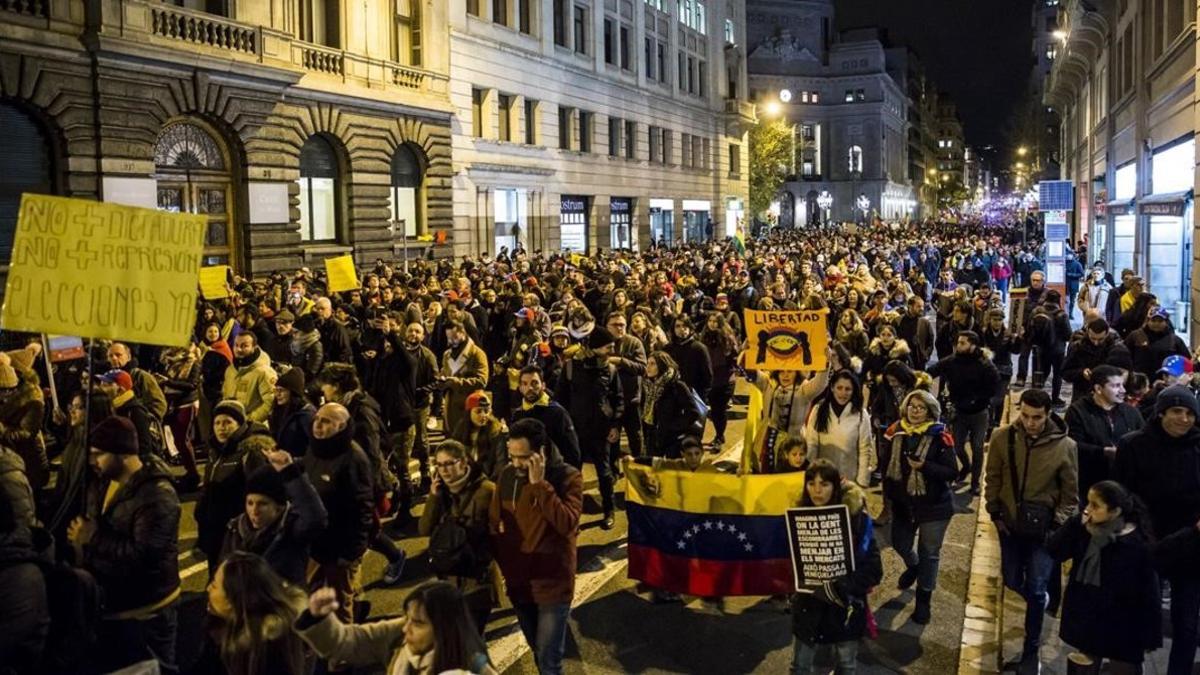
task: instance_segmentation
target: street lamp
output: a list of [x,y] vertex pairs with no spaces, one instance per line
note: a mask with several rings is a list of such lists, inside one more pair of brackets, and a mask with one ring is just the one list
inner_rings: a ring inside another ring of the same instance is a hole
[[779,101],[769,101],[765,104],[764,109],[767,115],[774,117],[779,115],[781,111],[781,107]]
[[1022,146],[1017,149],[1018,156],[1023,157],[1027,154],[1028,150],[1027,146]]
[[833,202],[833,198],[829,191],[822,191],[817,198],[817,204],[824,214],[823,223],[828,224],[830,217],[829,211]]

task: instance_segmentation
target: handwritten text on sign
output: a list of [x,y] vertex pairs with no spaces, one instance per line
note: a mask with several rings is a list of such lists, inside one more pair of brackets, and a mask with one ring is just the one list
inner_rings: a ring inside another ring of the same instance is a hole
[[823,370],[827,367],[826,350],[828,344],[827,309],[808,311],[748,310],[744,310],[744,323],[750,347],[746,357],[746,367],[753,369],[800,371]]
[[854,570],[849,509],[844,504],[825,507],[806,507],[789,509],[787,513],[789,540],[797,590],[839,578]]
[[22,197],[2,313],[3,326],[7,329],[125,340],[142,343],[176,346],[187,345],[194,324],[197,281],[206,223],[204,215],[176,214],[86,200],[26,194]]

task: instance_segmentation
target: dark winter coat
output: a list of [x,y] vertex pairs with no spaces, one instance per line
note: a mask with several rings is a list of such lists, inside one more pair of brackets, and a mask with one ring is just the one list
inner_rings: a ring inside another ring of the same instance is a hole
[[303,461],[306,474],[319,495],[328,515],[328,527],[312,544],[310,557],[320,563],[350,562],[362,558],[366,551],[374,521],[374,489],[371,463],[364,451],[352,440],[353,430],[349,426],[334,436],[326,439],[313,438]]
[[935,351],[935,341],[933,327],[927,317],[921,316],[914,317],[906,312],[901,318],[897,327],[898,337],[906,341],[913,351],[912,358],[916,368],[923,370]]
[[1141,664],[1145,653],[1162,646],[1160,590],[1147,536],[1139,528],[1119,537],[1100,551],[1100,586],[1084,584],[1077,575],[1092,537],[1079,518],[1072,518],[1052,535],[1047,544],[1048,551],[1060,562],[1070,559],[1074,562],[1062,605],[1060,636],[1064,642],[1089,655]]
[[1148,507],[1154,533],[1172,533],[1186,527],[1193,527],[1200,518],[1200,428],[1193,427],[1183,437],[1173,438],[1163,430],[1160,419],[1153,419],[1139,431],[1126,435],[1119,443],[1114,469],[1114,479],[1139,496]]
[[87,513],[97,524],[96,532],[83,549],[82,566],[93,574],[104,593],[104,611],[109,614],[147,606],[166,598],[180,587],[178,544],[180,504],[172,484],[170,470],[155,457],[119,488],[107,510],[102,509],[109,481],[88,481]]
[[678,365],[680,377],[694,390],[703,394],[710,390],[713,380],[713,375],[710,357],[704,344],[693,336],[681,341],[677,338],[673,339],[665,350]]
[[[201,392],[208,404],[213,407],[222,399],[222,389],[226,371],[232,363],[232,357],[226,354],[229,346],[225,345],[224,350],[212,348],[205,352],[201,359],[200,365],[201,375]],[[219,343],[224,344],[223,340]]]
[[332,317],[319,323],[318,329],[323,350],[324,361],[328,364],[332,362],[354,364],[352,342],[349,330],[346,325]]
[[1121,403],[1108,412],[1096,404],[1092,396],[1085,396],[1072,403],[1065,416],[1069,437],[1075,440],[1077,446],[1080,504],[1086,504],[1086,495],[1091,486],[1110,477],[1112,459],[1106,456],[1103,449],[1107,446],[1116,447],[1120,439],[1128,433],[1142,429],[1145,423],[1138,411],[1130,405]]
[[251,552],[264,558],[273,570],[290,583],[301,587],[305,584],[310,545],[327,527],[328,517],[322,501],[299,464],[288,465],[280,474],[287,496],[288,505],[277,521],[256,532],[244,512],[228,521],[220,558],[224,560],[235,551]]
[[1002,381],[1006,384],[1011,378],[1013,369],[1012,358],[1020,349],[1019,340],[1012,335],[1008,330],[1003,330],[997,333],[986,328],[979,333],[984,347],[991,355],[991,361],[996,367]]
[[380,489],[384,487],[381,483],[380,474],[384,460],[390,453],[390,438],[386,434],[379,404],[375,399],[359,389],[347,395],[342,402],[349,411],[353,429],[353,440],[366,454],[371,462],[372,475],[376,476],[376,487]]
[[245,483],[246,477],[256,469],[266,463],[265,456],[254,446],[271,437],[266,427],[258,423],[248,422],[237,429],[224,444],[219,444],[214,435],[208,464],[205,471],[204,488],[195,507],[194,517],[198,526],[197,546],[212,560],[219,555],[228,521],[244,511]]
[[0,444],[11,449],[19,455],[25,464],[25,470],[31,486],[36,490],[45,485],[48,478],[49,467],[42,430],[45,412],[45,402],[35,374],[31,371],[18,371],[19,382],[15,389],[0,395]]
[[288,452],[294,457],[301,457],[308,448],[311,437],[312,425],[316,410],[313,405],[304,401],[293,401],[286,407],[277,406],[273,408],[270,420],[270,428],[279,448]]
[[415,356],[403,348],[402,341],[393,335],[386,338],[391,341],[391,353],[385,353],[386,349],[381,346],[380,352],[373,361],[366,361],[364,387],[379,403],[386,429],[393,433],[399,433],[404,431],[416,421],[415,404],[417,398],[416,385],[417,362]]
[[1062,368],[1063,378],[1073,384],[1073,398],[1078,399],[1091,391],[1091,384],[1084,375],[1084,370],[1092,370],[1101,365],[1110,365],[1126,370],[1132,370],[1133,364],[1129,350],[1112,329],[1100,345],[1095,345],[1085,336],[1080,340],[1074,342],[1069,346]]
[[895,481],[886,476],[888,467],[881,462],[880,471],[884,473],[883,489],[893,505],[893,517],[911,521],[916,524],[950,519],[954,513],[952,484],[958,471],[954,450],[954,440],[945,425],[936,422],[924,434],[932,438],[921,472],[925,485],[925,495],[909,495],[907,488],[908,480],[913,470],[904,457],[916,450],[923,437],[908,435],[897,421],[888,429],[885,436],[889,445],[889,460],[892,453],[899,451],[903,453],[899,466],[902,480]]
[[114,413],[130,420],[135,429],[138,442],[139,453],[143,458],[163,452],[162,446],[161,425],[144,406],[143,402],[130,392],[126,392],[117,398],[126,397],[118,404],[114,399]]
[[694,436],[698,438],[703,433],[704,423],[691,392],[681,378],[676,378],[673,382],[667,385],[655,403],[653,414],[654,424],[651,429],[653,446],[658,454],[673,457],[679,456],[681,439],[686,436]]
[[582,467],[581,451],[577,434],[571,416],[563,406],[555,401],[549,401],[545,404],[539,403],[527,408],[523,404],[514,411],[512,416],[513,422],[526,418],[538,419],[545,427],[550,441],[559,452],[566,463],[577,468]]
[[792,596],[791,607],[793,633],[797,640],[809,644],[826,644],[858,640],[865,635],[867,620],[866,603],[869,590],[881,582],[883,574],[880,552],[873,535],[873,524],[865,509],[865,499],[860,490],[852,487],[844,492],[843,501],[851,510],[851,527],[854,544],[853,552],[855,561],[854,571],[827,584],[830,592],[836,595],[841,604],[835,604],[822,599],[822,588],[813,593],[797,593]]
[[642,341],[631,335],[627,335],[617,340],[611,353],[620,360],[615,364],[620,382],[622,392],[626,406],[626,415],[641,401],[642,389],[642,378],[645,374],[647,356]]
[[1000,379],[999,372],[983,350],[977,348],[973,353],[967,354],[956,353],[941,360],[928,368],[928,372],[931,377],[944,377],[949,389],[949,396],[958,414],[973,414],[987,409]]
[[1166,332],[1155,334],[1144,327],[1130,333],[1126,339],[1125,343],[1131,355],[1134,370],[1142,373],[1152,380],[1157,370],[1162,366],[1163,362],[1168,356],[1177,355],[1190,358],[1190,352],[1186,343],[1176,335],[1173,329],[1169,328]]
[[606,437],[609,430],[619,425],[624,409],[624,401],[615,367],[605,362],[591,358],[568,360],[555,398],[566,407],[574,422],[582,447],[593,447],[607,442]]
[[864,381],[868,383],[875,383],[882,377],[885,365],[892,360],[898,360],[911,368],[915,368],[910,348],[905,340],[897,338],[890,348],[885,347],[878,337],[871,341],[866,357],[863,362],[863,369]]

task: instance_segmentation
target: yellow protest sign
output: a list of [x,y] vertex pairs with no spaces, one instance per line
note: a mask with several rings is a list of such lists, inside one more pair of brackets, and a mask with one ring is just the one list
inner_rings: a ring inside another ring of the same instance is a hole
[[231,268],[227,265],[204,267],[200,269],[199,283],[202,296],[206,299],[220,299],[229,297],[229,291],[227,285]]
[[572,266],[578,267],[582,264],[584,257],[582,254],[574,253],[569,254],[569,261]]
[[22,196],[0,322],[5,329],[110,339],[169,346],[184,346],[189,344],[196,316],[197,281],[206,225],[205,215],[179,214],[107,203],[26,193]]
[[744,310],[746,332],[750,345],[746,358],[746,367],[750,369],[799,371],[824,370],[827,366],[826,351],[829,340],[826,318],[828,309],[804,311]]
[[347,254],[342,256],[326,258],[325,262],[328,279],[327,290],[331,293],[352,290],[360,288],[360,283],[358,279],[352,255]]

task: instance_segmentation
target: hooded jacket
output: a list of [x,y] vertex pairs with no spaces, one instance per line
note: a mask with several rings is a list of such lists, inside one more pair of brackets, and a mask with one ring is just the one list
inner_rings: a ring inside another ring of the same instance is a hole
[[897,360],[912,368],[916,368],[912,356],[911,350],[907,342],[900,338],[896,339],[890,348],[885,346],[880,338],[876,337],[871,342],[867,350],[867,354],[863,362],[863,374],[865,382],[874,382],[882,376],[884,367],[890,360]]
[[215,435],[212,440],[209,461],[206,467],[203,491],[195,506],[194,517],[198,526],[197,546],[211,559],[215,559],[220,552],[227,522],[244,511],[245,485],[246,477],[256,469],[266,464],[265,457],[257,447],[263,441],[273,443],[265,425],[248,422],[239,427],[223,444],[217,442]]
[[442,356],[440,374],[447,378],[445,404],[446,429],[452,430],[461,418],[466,415],[465,405],[467,397],[476,390],[484,389],[487,385],[489,377],[489,362],[486,353],[469,338],[465,338],[464,343],[457,348],[448,348]]
[[1130,333],[1124,342],[1131,356],[1134,370],[1142,373],[1152,380],[1156,371],[1161,367],[1163,362],[1168,356],[1175,355],[1191,358],[1190,350],[1169,324],[1167,330],[1161,333],[1153,333],[1144,326]]
[[489,523],[494,554],[504,576],[508,596],[514,602],[549,604],[572,603],[577,562],[576,543],[582,506],[582,474],[564,461],[552,444],[546,451],[545,479],[533,485],[510,464],[501,469],[489,510]]
[[1141,429],[1122,438],[1118,444],[1113,477],[1143,500],[1148,509],[1155,535],[1164,537],[1184,528],[1193,528],[1200,517],[1200,429],[1194,426],[1180,438],[1171,437],[1162,427],[1161,416],[1151,420]]
[[271,368],[269,355],[257,348],[253,355],[244,359],[235,358],[233,364],[226,370],[222,392],[223,399],[234,399],[242,403],[246,410],[248,421],[264,423],[269,419],[274,402],[274,386],[278,377],[275,371]]
[[310,481],[320,496],[328,515],[328,527],[312,544],[312,558],[319,563],[329,564],[359,560],[365,554],[374,520],[374,487],[371,463],[364,451],[353,440],[353,423],[349,422],[343,430],[328,439],[313,438],[309,449],[302,461]]
[[36,490],[45,485],[48,479],[49,465],[42,430],[45,408],[43,395],[35,372],[17,369],[18,383],[16,388],[0,395],[0,444],[15,451],[23,460],[30,485]]
[[849,507],[854,559],[854,571],[825,585],[832,598],[826,599],[820,588],[813,592],[792,594],[792,630],[797,639],[808,644],[827,644],[861,639],[866,632],[867,618],[866,603],[869,590],[881,582],[883,574],[881,555],[873,534],[873,524],[865,509],[866,497],[859,488],[852,484],[844,484],[841,503]]
[[929,367],[927,371],[931,377],[944,377],[949,389],[949,397],[959,414],[973,414],[987,409],[1000,381],[1000,375],[986,350],[979,348],[968,354],[954,353]]
[[178,535],[181,510],[168,468],[154,457],[119,487],[107,509],[103,508],[109,481],[88,481],[87,513],[97,524],[96,532],[83,549],[82,565],[93,574],[104,593],[104,612],[109,615],[147,606],[161,601],[178,592],[180,585],[178,562]]
[[1024,431],[1017,423],[997,427],[992,433],[987,445],[986,478],[984,497],[986,508],[992,519],[1009,523],[1015,522],[1019,497],[1018,486],[1013,486],[1010,468],[1010,441],[1015,444],[1014,455],[1017,479],[1024,484],[1024,500],[1050,506],[1055,510],[1054,522],[1060,525],[1078,511],[1078,474],[1075,442],[1068,437],[1065,423],[1057,415],[1049,414],[1042,434],[1034,439],[1031,447]]
[[288,498],[285,510],[275,522],[256,531],[244,512],[228,520],[220,557],[223,561],[236,551],[251,552],[264,558],[273,570],[290,583],[301,587],[305,584],[310,545],[327,527],[328,518],[324,505],[299,464],[293,463],[279,473]]

